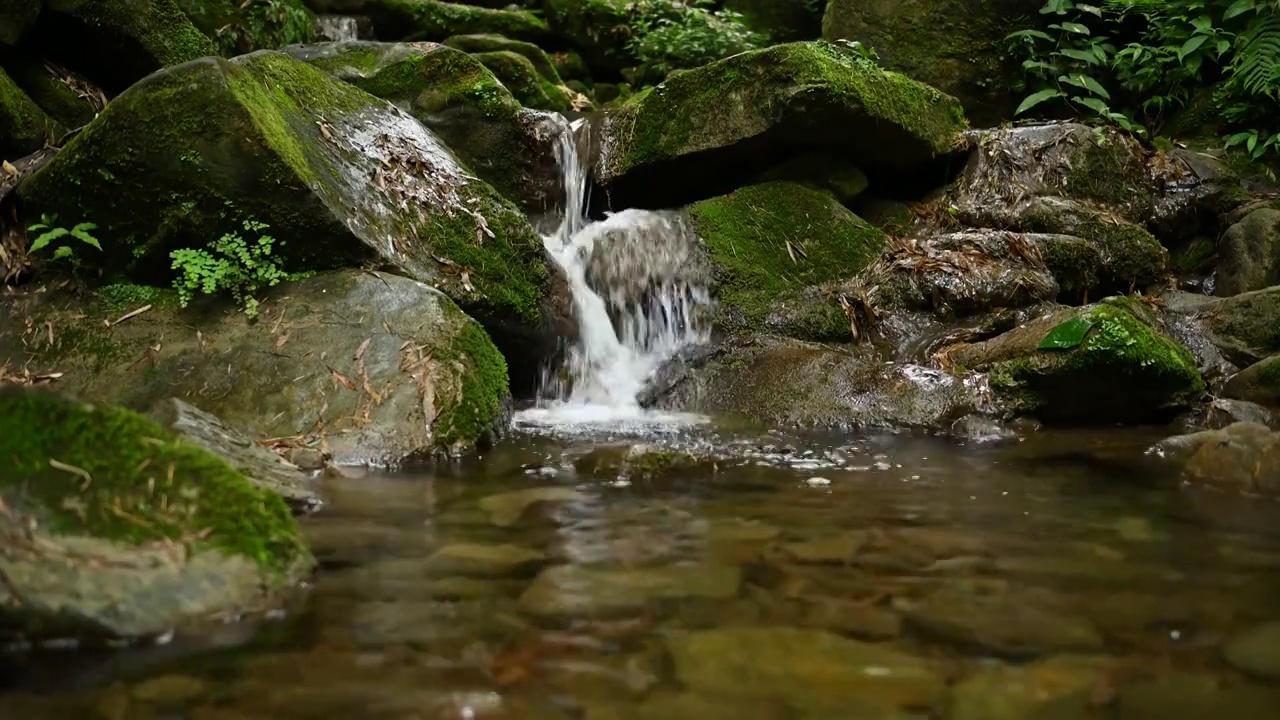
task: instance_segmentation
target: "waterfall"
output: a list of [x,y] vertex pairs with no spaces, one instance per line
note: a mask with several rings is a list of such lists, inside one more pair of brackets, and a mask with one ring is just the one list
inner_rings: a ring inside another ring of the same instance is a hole
[[517,421],[530,424],[595,424],[642,420],[665,422],[694,418],[642,411],[636,398],[655,371],[681,349],[709,341],[711,321],[710,270],[683,213],[631,209],[609,215],[603,220],[591,223],[586,214],[588,195],[587,171],[578,143],[585,120],[563,121],[555,149],[566,196],[564,214],[556,231],[543,237],[545,249],[567,278],[578,326],[578,336],[564,354],[560,367],[545,368],[537,407],[518,414]]

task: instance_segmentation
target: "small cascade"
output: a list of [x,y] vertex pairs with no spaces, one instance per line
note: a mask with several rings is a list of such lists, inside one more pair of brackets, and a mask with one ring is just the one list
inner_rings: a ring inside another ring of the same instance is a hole
[[584,119],[570,124],[566,119],[556,149],[566,195],[564,215],[556,231],[544,237],[544,246],[567,278],[579,331],[574,343],[566,349],[560,367],[545,368],[537,407],[519,414],[517,421],[534,424],[592,424],[642,420],[665,422],[692,418],[645,413],[636,398],[661,364],[686,347],[709,341],[712,301],[709,290],[710,273],[691,228],[681,213],[631,209],[611,214],[603,221],[591,222],[586,215],[588,191],[586,167],[578,147]]

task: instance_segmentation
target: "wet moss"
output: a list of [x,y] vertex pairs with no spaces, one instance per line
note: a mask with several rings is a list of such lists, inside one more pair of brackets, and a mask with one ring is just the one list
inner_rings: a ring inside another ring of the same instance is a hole
[[433,0],[375,0],[365,5],[364,12],[372,17],[377,35],[388,40],[442,41],[454,35],[495,34],[518,39],[537,41],[546,37],[549,32],[547,25],[534,13],[522,10],[500,10]]
[[160,67],[179,64],[197,58],[216,54],[216,50],[211,40],[192,24],[186,15],[173,0],[46,0],[51,10],[76,17],[88,25],[109,27],[135,39],[156,61]]
[[444,44],[468,53],[485,53],[501,51],[508,51],[516,53],[528,59],[540,77],[554,85],[559,85],[563,82],[555,64],[550,56],[535,44],[511,39],[498,35],[482,34],[480,35],[460,35],[447,39]]
[[[675,74],[652,91],[627,103],[614,117],[615,133],[622,141],[608,168],[615,177],[644,164],[672,158],[684,153],[721,147],[756,135],[775,125],[790,107],[803,108],[806,114],[825,107],[843,118],[849,132],[877,133],[889,128],[910,138],[901,138],[892,150],[902,163],[917,162],[952,151],[966,123],[958,101],[898,73],[886,71],[824,42],[787,44],[744,53],[689,71]],[[872,143],[861,148],[868,154],[891,152]]]
[[96,302],[109,313],[120,313],[129,312],[149,305],[155,308],[173,309],[179,307],[178,295],[173,289],[127,283],[116,283],[100,287],[94,293]]
[[434,425],[439,446],[447,448],[482,446],[494,437],[496,426],[505,416],[504,408],[510,396],[506,361],[483,329],[474,321],[464,317],[465,324],[449,346],[441,350],[438,359],[444,362],[461,362],[470,370],[464,375],[458,401],[441,413]]
[[1132,145],[1119,135],[1118,131],[1099,130],[1084,139],[1085,146],[1078,154],[1066,178],[1066,194],[1072,197],[1096,200],[1119,207],[1146,208],[1153,200],[1153,189],[1148,181],[1143,158],[1135,156]]
[[475,53],[473,57],[491,71],[510,91],[513,96],[524,106],[536,109],[569,112],[572,108],[564,92],[540,75],[531,61],[525,56],[512,51],[503,51]]
[[36,513],[41,522],[57,533],[85,535],[134,544],[164,541],[207,546],[252,559],[269,572],[281,573],[307,554],[292,515],[281,498],[250,483],[221,459],[200,448],[189,445],[143,416],[116,406],[81,404],[41,392],[0,387],[0,490],[9,504]]
[[61,126],[68,129],[80,127],[93,119],[97,111],[94,104],[64,80],[91,87],[85,79],[32,58],[21,58],[8,63],[7,68],[13,79],[40,109]]
[[718,294],[722,305],[721,322],[728,322],[730,330],[763,328],[780,301],[791,299],[801,309],[781,324],[796,333],[818,332],[824,339],[832,335],[848,338],[848,320],[841,322],[828,305],[834,306],[834,300],[796,299],[800,289],[855,275],[880,254],[887,240],[883,233],[838,204],[830,195],[789,182],[775,182],[743,188],[730,194],[695,204],[689,208],[696,232],[705,243],[716,269]]

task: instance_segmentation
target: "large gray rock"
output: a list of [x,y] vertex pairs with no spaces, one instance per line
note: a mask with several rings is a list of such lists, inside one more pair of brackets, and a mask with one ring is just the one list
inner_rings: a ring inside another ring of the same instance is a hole
[[1219,241],[1219,260],[1214,277],[1214,294],[1223,297],[1266,288],[1280,283],[1280,210],[1268,208],[1256,209],[1227,229]]
[[1235,423],[1220,430],[1206,431],[1164,441],[1162,446],[1172,452],[1174,458],[1187,457],[1183,477],[1190,483],[1213,486],[1228,490],[1267,494],[1280,493],[1280,434],[1263,425],[1255,423]]
[[596,618],[623,615],[640,611],[651,603],[698,600],[725,601],[737,596],[741,582],[741,573],[738,567],[725,565],[676,565],[664,567],[613,570],[589,568],[577,565],[562,565],[543,570],[520,598],[520,607],[533,616],[552,618]]
[[1246,367],[1280,352],[1280,285],[1224,298],[1209,298],[1202,295],[1183,293],[1171,293],[1162,298],[1161,305],[1167,314],[1182,321],[1189,331],[1200,334],[1220,351],[1225,358],[1239,367]]
[[1223,388],[1222,394],[1226,397],[1260,404],[1271,407],[1280,407],[1280,354],[1265,359],[1246,368],[1232,377]]
[[[87,400],[119,402],[142,410],[170,396],[183,399],[237,429],[284,444],[322,443],[337,462],[397,463],[412,458],[459,452],[489,441],[505,427],[508,398],[505,361],[477,323],[463,314],[446,296],[422,283],[388,274],[349,269],[278,286],[263,300],[256,323],[218,302],[180,311],[166,294],[133,287],[136,298],[116,308],[108,305],[109,287],[88,307],[81,299],[35,294],[15,298],[0,320],[0,363],[61,372],[58,388]],[[24,340],[24,316],[55,331]],[[120,323],[109,324],[146,301],[153,309]]]

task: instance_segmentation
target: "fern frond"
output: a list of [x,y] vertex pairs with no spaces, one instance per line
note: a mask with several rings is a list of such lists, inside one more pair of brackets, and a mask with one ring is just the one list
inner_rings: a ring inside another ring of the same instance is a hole
[[1280,98],[1280,13],[1264,13],[1257,16],[1240,35],[1238,41],[1240,49],[1234,64],[1234,80],[1248,93],[1276,98]]

